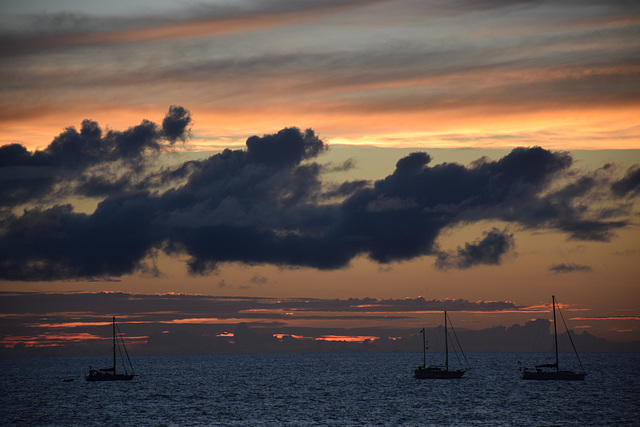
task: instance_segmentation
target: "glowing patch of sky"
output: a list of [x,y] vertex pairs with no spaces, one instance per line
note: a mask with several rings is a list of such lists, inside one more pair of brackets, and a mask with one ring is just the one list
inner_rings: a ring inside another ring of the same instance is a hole
[[[399,146],[417,137],[430,146],[472,145],[515,146],[534,139],[546,145],[545,131],[556,135],[548,143],[554,147],[637,147],[638,131],[633,129],[638,109],[637,66],[630,60],[638,46],[634,31],[638,23],[612,5],[593,3],[549,4],[477,5],[460,2],[364,2],[293,5],[276,1],[265,3],[174,5],[169,13],[164,5],[133,6],[116,4],[106,12],[74,2],[57,4],[55,10],[67,12],[55,19],[40,12],[54,13],[53,6],[26,4],[21,19],[40,19],[46,30],[77,38],[77,43],[60,38],[58,48],[40,52],[13,52],[5,76],[4,94],[22,102],[6,110],[4,142],[20,141],[34,147],[43,145],[18,131],[28,123],[32,133],[53,136],[55,129],[79,123],[86,115],[117,126],[124,121],[115,112],[142,111],[154,114],[174,103],[191,108],[197,121],[193,131],[202,148],[213,145],[218,137],[237,144],[252,133],[271,131],[286,125],[310,126],[339,142],[384,144],[384,138],[393,137]],[[97,32],[73,36],[87,21],[99,26]],[[17,2],[10,2],[6,17],[18,15]],[[65,110],[68,122],[55,115],[53,110]]]

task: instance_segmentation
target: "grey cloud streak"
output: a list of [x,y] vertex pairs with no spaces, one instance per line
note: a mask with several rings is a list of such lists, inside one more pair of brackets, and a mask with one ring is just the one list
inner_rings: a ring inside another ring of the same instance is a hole
[[162,322],[176,319],[209,317],[213,312],[218,319],[244,317],[267,318],[272,316],[283,317],[282,311],[296,311],[296,318],[316,317],[313,313],[321,312],[330,313],[412,313],[418,311],[429,311],[440,312],[445,309],[449,311],[493,312],[519,310],[529,310],[529,308],[506,301],[470,301],[462,299],[428,300],[422,297],[399,299],[357,298],[341,299],[299,298],[232,297],[179,294],[135,294],[123,292],[75,293],[0,292],[0,314],[22,316],[53,314],[52,307],[60,314],[59,322],[68,322],[68,314],[73,312],[78,313],[86,309],[87,319],[102,319],[111,313],[126,315],[133,313],[150,321]]
[[181,9],[167,10],[163,12],[151,10],[137,16],[133,15],[128,11],[119,15],[103,16],[65,10],[50,13],[40,12],[12,17],[16,20],[22,22],[27,31],[18,26],[10,30],[0,31],[0,56],[15,56],[59,49],[89,46],[105,46],[135,42],[146,42],[154,39],[167,40],[208,35],[221,35],[238,32],[237,26],[245,31],[255,30],[309,20],[315,17],[379,3],[382,0],[331,0],[296,3],[280,0],[245,1],[241,6],[226,4],[210,4],[182,5]]
[[[477,221],[500,220],[521,228],[557,230],[576,240],[608,241],[630,222],[637,168],[631,168],[625,177],[615,180],[610,167],[585,175],[572,170],[572,156],[566,152],[554,152],[540,148],[517,148],[497,161],[481,158],[467,166],[454,163],[431,165],[430,155],[420,151],[399,159],[393,173],[372,183],[361,180],[326,186],[323,182],[325,168],[316,161],[330,147],[310,129],[286,128],[274,134],[249,137],[245,150],[225,150],[208,158],[158,170],[149,167],[148,157],[188,137],[189,113],[183,107],[172,106],[161,126],[147,120],[123,132],[110,131],[104,136],[96,122],[85,121],[80,132],[69,127],[44,150],[29,154],[21,145],[0,146],[0,179],[4,180],[0,221],[0,278],[7,280],[48,280],[115,277],[136,272],[160,273],[147,261],[159,253],[188,256],[188,270],[194,274],[208,274],[225,262],[334,269],[347,267],[355,257],[366,256],[380,264],[434,255],[437,268],[469,268],[479,265],[499,265],[514,246],[515,238],[511,231],[492,229],[477,241],[460,246],[455,254],[442,251],[436,243],[443,229]],[[55,197],[92,196],[101,200],[93,213],[76,212],[70,203],[55,202]],[[590,196],[608,202],[608,215],[588,206]],[[13,208],[30,205],[20,216]]]
[[[243,2],[243,6],[197,5],[160,14],[151,12],[142,18],[124,15],[107,18],[69,12],[32,16],[25,28],[49,28],[44,34],[0,32],[0,56],[28,55],[41,50],[83,50],[87,45],[115,51],[114,59],[131,52],[127,50],[132,42],[158,41],[172,54],[162,58],[154,57],[153,67],[148,67],[145,61],[131,63],[128,72],[97,71],[93,67],[69,77],[79,66],[54,76],[39,68],[35,71],[23,69],[13,77],[15,85],[30,87],[45,79],[56,84],[93,86],[99,81],[101,85],[117,82],[125,86],[178,80],[210,84],[219,78],[225,87],[231,83],[229,79],[249,80],[254,84],[263,80],[264,90],[273,87],[269,77],[287,75],[295,83],[302,72],[313,77],[303,82],[306,89],[318,84],[320,90],[353,85],[374,86],[379,83],[458,75],[458,80],[448,91],[464,86],[456,102],[467,103],[492,94],[500,99],[516,97],[521,103],[524,94],[537,98],[536,93],[543,92],[546,103],[556,100],[559,91],[566,96],[604,100],[599,88],[606,87],[606,99],[637,98],[635,73],[619,70],[611,77],[611,69],[638,66],[633,59],[636,46],[623,43],[615,48],[596,46],[604,39],[635,38],[635,28],[630,25],[594,25],[599,20],[618,22],[639,12],[636,5],[585,1],[573,3],[576,12],[559,11],[557,15],[538,2],[423,2],[352,1],[296,2],[280,1]],[[400,26],[421,24],[428,20],[448,15],[477,18],[476,11],[506,8],[512,13],[525,6],[524,15],[505,22],[518,28],[522,18],[528,25],[526,9],[537,10],[535,21],[542,19],[544,32],[535,35],[514,33],[512,37],[493,37],[490,43],[426,43],[423,38],[414,39],[408,35],[364,45],[343,44],[321,49],[302,40],[286,50],[276,49],[279,35],[259,34],[255,43],[266,43],[257,51],[246,51],[240,44],[232,56],[211,54],[209,42],[198,47],[180,42],[186,39],[212,36],[215,45],[215,34],[202,34],[197,28],[215,28],[229,23],[250,33],[272,20],[285,31],[295,31],[288,24],[358,8],[366,25],[355,25],[347,15],[327,30],[315,23],[309,30],[315,39],[331,36],[327,31],[371,31],[391,25],[396,33],[403,34]],[[550,84],[540,83],[530,88],[530,82],[507,78],[508,85],[498,93],[492,86],[483,97],[467,96],[469,88],[465,72],[507,71],[509,76],[528,74],[532,68],[541,76],[551,68],[561,72]],[[589,47],[572,48],[569,56],[553,46],[575,43]],[[422,92],[413,100],[409,95],[397,108],[408,103],[419,103],[432,91]],[[448,97],[429,96],[427,105],[436,102],[446,104]],[[96,61],[112,62],[110,55],[101,55]],[[175,55],[186,55],[189,61],[174,61]],[[298,15],[301,19],[291,21],[282,18]],[[600,4],[596,15],[593,11],[592,3]],[[567,84],[576,85],[576,90],[567,91]],[[153,36],[142,37],[146,30],[152,32]],[[429,61],[416,61],[417,56]],[[186,32],[190,25],[197,27]]]

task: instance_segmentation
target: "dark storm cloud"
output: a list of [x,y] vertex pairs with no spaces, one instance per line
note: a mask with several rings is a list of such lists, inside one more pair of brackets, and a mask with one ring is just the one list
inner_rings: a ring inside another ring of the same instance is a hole
[[191,122],[190,112],[181,106],[171,106],[168,113],[163,120],[162,124],[162,128],[165,138],[172,143],[176,142],[178,140],[186,141],[186,132]]
[[640,166],[636,165],[628,170],[624,178],[617,181],[612,184],[612,189],[614,193],[621,197],[624,196],[631,195],[631,196],[640,194]]
[[321,243],[321,238],[313,235],[320,234],[335,222],[335,207],[317,205],[321,192],[320,165],[303,162],[326,150],[327,146],[310,130],[303,132],[295,128],[286,128],[276,134],[248,138],[246,150],[227,150],[201,162],[198,170],[191,175],[185,186],[166,192],[160,199],[161,208],[167,216],[169,251],[185,252],[193,257],[189,267],[193,272],[204,273],[214,268],[217,262],[242,260],[246,262],[300,265],[320,265],[321,249],[314,241]]
[[9,215],[1,221],[0,259],[0,278],[11,280],[43,280],[119,276],[136,271],[148,270],[144,260],[161,241],[154,227],[154,204],[146,194],[109,198],[102,202],[92,215],[73,212],[71,205],[61,205],[48,209],[37,208],[25,211],[22,216]]
[[[497,161],[482,158],[466,166],[454,163],[431,165],[431,156],[421,151],[399,159],[393,172],[382,180],[323,184],[323,173],[331,173],[313,161],[329,148],[311,129],[286,128],[274,134],[249,137],[245,150],[226,150],[209,158],[158,171],[145,168],[145,153],[156,152],[185,137],[191,116],[181,107],[172,106],[161,128],[149,121],[123,132],[110,131],[104,136],[97,123],[86,120],[80,132],[70,127],[44,150],[31,153],[16,145],[0,147],[0,176],[15,186],[3,186],[3,205],[9,207],[28,201],[33,206],[20,215],[5,208],[0,217],[0,278],[14,280],[46,280],[121,276],[138,271],[158,273],[150,260],[161,251],[171,255],[187,255],[190,273],[210,274],[222,261],[331,269],[346,267],[354,257],[364,255],[381,264],[427,255],[435,256],[438,268],[470,268],[477,265],[498,265],[514,246],[514,236],[505,231],[489,230],[481,240],[466,244],[453,253],[443,253],[436,242],[443,229],[477,221],[498,220],[533,229],[557,230],[573,239],[605,241],[629,223],[632,201],[628,198],[624,209],[614,204],[602,207],[606,201],[616,202],[615,195],[633,196],[633,171],[611,187],[610,168],[586,175],[571,170],[572,158],[567,152],[552,152],[539,147],[515,149]],[[44,194],[106,196],[92,213],[77,213],[69,204],[38,204]],[[598,209],[589,207],[591,197],[600,201]],[[65,179],[64,191],[58,189]]]
[[557,273],[563,273],[584,272],[592,272],[592,267],[585,265],[581,265],[572,263],[570,264],[560,263],[562,264],[555,264],[548,268],[550,272]]
[[466,243],[464,248],[458,247],[456,255],[444,252],[437,255],[436,268],[445,270],[450,268],[467,269],[477,265],[499,265],[503,256],[514,246],[514,240],[513,235],[494,228],[494,229],[487,233],[483,239],[474,243]]
[[[375,183],[373,188],[360,191],[349,198],[343,205],[342,233],[356,242],[358,252],[367,253],[375,260],[381,262],[408,259],[421,255],[431,255],[436,253],[435,242],[441,230],[446,226],[470,219],[499,219],[518,222],[520,217],[508,218],[513,210],[538,201],[538,196],[555,176],[571,165],[571,157],[566,153],[554,153],[537,147],[532,149],[518,148],[498,161],[479,160],[469,167],[451,163],[429,166],[431,159],[427,153],[414,153],[398,161],[394,173]],[[538,224],[548,220],[543,212],[535,219]]]
[[159,152],[173,144],[176,140],[185,138],[191,120],[189,112],[183,108],[172,106],[164,120],[162,128],[150,121],[144,120],[138,125],[123,131],[108,130],[105,134],[96,122],[84,119],[79,132],[75,127],[69,127],[52,141],[44,150],[31,153],[19,144],[0,146],[0,207],[11,207],[61,195],[105,196],[121,192],[135,183],[134,175],[143,173],[147,158],[147,154]]

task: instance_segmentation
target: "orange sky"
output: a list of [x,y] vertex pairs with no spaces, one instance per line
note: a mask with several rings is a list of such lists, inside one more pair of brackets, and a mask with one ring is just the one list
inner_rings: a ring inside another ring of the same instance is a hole
[[473,6],[463,2],[433,3],[369,1],[329,2],[305,5],[258,2],[240,11],[214,1],[194,8],[157,4],[149,9],[114,6],[108,15],[88,4],[84,10],[65,9],[64,4],[34,6],[10,1],[1,17],[6,29],[0,36],[0,54],[4,59],[0,97],[0,142],[42,148],[66,126],[78,126],[85,117],[116,129],[131,126],[133,118],[159,116],[172,104],[189,108],[194,118],[192,147],[200,150],[241,144],[251,134],[272,132],[286,126],[311,127],[335,143],[436,147],[506,147],[537,145],[555,149],[640,148],[638,78],[640,69],[632,59],[637,51],[638,15],[622,6],[555,5]]
[[[497,162],[517,146],[571,151],[574,164],[538,194],[540,199],[578,177],[602,184],[581,196],[571,195],[568,210],[560,196],[544,199],[565,215],[579,217],[581,226],[607,223],[615,231],[606,238],[584,240],[552,219],[532,225],[525,216],[509,221],[508,215],[460,218],[439,230],[432,253],[382,264],[363,252],[338,269],[255,261],[222,261],[205,276],[187,276],[188,254],[157,245],[144,257],[146,268],[98,278],[79,277],[62,281],[2,280],[0,291],[122,291],[147,294],[177,292],[227,296],[338,298],[412,298],[511,301],[526,307],[544,303],[555,293],[562,301],[585,312],[576,316],[575,326],[614,340],[640,339],[640,300],[637,290],[639,242],[637,189],[614,200],[606,190],[640,162],[640,68],[637,63],[640,7],[592,3],[586,0],[564,4],[404,1],[334,0],[323,2],[248,1],[242,9],[218,0],[196,4],[110,2],[110,6],[7,1],[0,13],[0,147],[18,143],[29,150],[43,150],[68,127],[80,129],[85,118],[97,122],[104,132],[122,132],[147,120],[160,124],[170,105],[186,107],[190,115],[189,136],[172,147],[180,154],[159,156],[157,171],[190,159],[201,161],[226,148],[244,149],[248,137],[274,134],[287,127],[311,128],[332,149],[310,160],[322,164],[322,184],[382,179],[393,174],[399,159],[421,149],[432,155],[431,167],[453,161],[465,166],[484,156]],[[477,242],[491,229],[514,236],[514,243],[496,265],[443,269],[436,266],[437,252],[451,254]],[[27,222],[23,208],[47,209],[67,203],[90,216],[109,195],[55,198],[66,182],[62,179],[49,197],[14,205],[1,214]],[[475,328],[524,322],[525,316],[504,314],[464,314],[458,326]],[[26,173],[23,169],[0,171],[0,185]],[[85,183],[109,169],[94,165],[84,177]],[[220,213],[238,206],[226,202],[218,206]],[[134,168],[117,177],[142,176]],[[183,210],[166,215],[177,222]]]

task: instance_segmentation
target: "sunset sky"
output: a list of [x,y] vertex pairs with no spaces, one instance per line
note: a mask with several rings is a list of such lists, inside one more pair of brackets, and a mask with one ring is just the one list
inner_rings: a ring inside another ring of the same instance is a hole
[[112,1],[108,2],[4,0],[0,12],[0,340],[3,345],[56,345],[109,335],[105,323],[114,314],[127,321],[139,341],[177,325],[211,327],[222,337],[240,323],[275,334],[292,334],[297,326],[330,340],[341,327],[346,336],[381,337],[439,325],[441,310],[450,310],[458,328],[477,330],[547,318],[552,293],[558,297],[574,330],[616,342],[640,339],[640,3],[619,1],[365,1]]

